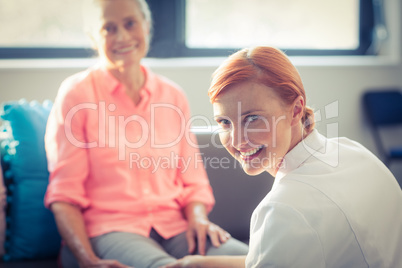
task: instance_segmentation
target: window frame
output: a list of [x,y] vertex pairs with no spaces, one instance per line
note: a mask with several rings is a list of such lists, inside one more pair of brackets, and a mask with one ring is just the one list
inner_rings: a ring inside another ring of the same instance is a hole
[[[153,25],[151,45],[147,57],[158,58],[204,57],[225,57],[242,48],[221,48],[217,49],[209,48],[204,49],[200,48],[188,48],[185,44],[185,20],[186,0],[147,0],[151,10],[153,19]],[[285,49],[286,54],[290,56],[337,56],[360,55],[374,55],[369,51],[374,39],[373,35],[377,20],[375,17],[378,13],[378,6],[374,6],[373,0],[360,0],[359,21],[359,48],[348,50],[328,50],[306,49]],[[0,59],[34,59],[43,58],[47,59],[54,58],[87,58],[92,57],[96,54],[91,48],[70,48],[48,47],[0,47]]]

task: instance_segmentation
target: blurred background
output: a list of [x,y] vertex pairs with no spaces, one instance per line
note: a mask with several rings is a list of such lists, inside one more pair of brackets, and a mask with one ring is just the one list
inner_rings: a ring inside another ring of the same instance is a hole
[[[207,93],[212,73],[227,56],[243,47],[258,45],[268,45],[280,47],[289,55],[301,74],[307,94],[307,104],[315,109],[317,117],[317,127],[322,134],[345,136],[358,141],[379,156],[362,104],[362,94],[373,89],[402,88],[402,5],[400,0],[284,0],[280,1],[270,0],[148,0],[154,18],[154,31],[151,51],[143,63],[154,71],[171,79],[183,88],[189,99],[193,115],[205,118],[194,121],[194,125],[201,127],[212,121],[212,108],[207,97]],[[22,99],[42,101],[46,99],[54,100],[60,84],[65,78],[88,67],[96,61],[92,54],[89,42],[82,30],[81,0],[0,0],[0,102]],[[396,129],[387,140],[391,144],[402,144],[402,129]],[[389,166],[401,183],[402,177],[402,160]]]

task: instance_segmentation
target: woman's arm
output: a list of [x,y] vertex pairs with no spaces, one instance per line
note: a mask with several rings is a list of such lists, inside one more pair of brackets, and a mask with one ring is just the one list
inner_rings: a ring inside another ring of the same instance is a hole
[[234,268],[245,268],[245,262],[246,256],[187,256],[171,264],[160,267],[161,268],[225,268],[229,267]]
[[90,263],[96,262],[98,258],[94,253],[90,244],[86,231],[82,214],[79,208],[71,204],[63,202],[56,202],[51,204],[50,209],[54,214],[57,226],[60,234],[63,239],[67,245],[79,262],[83,266]]
[[64,202],[55,202],[51,204],[50,209],[54,214],[59,233],[69,248],[77,259],[80,267],[89,267],[120,268],[129,268],[115,260],[102,260],[96,256],[89,241],[89,239],[87,235],[83,218],[80,208],[71,204]]

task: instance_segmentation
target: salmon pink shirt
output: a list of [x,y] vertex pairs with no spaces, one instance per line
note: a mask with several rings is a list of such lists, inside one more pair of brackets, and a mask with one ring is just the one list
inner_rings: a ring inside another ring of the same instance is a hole
[[94,67],[67,78],[62,84],[49,117],[45,138],[46,150],[50,175],[49,183],[45,198],[45,206],[57,201],[69,202],[81,208],[89,238],[114,231],[129,232],[148,236],[152,227],[164,238],[169,238],[187,230],[187,222],[183,215],[182,209],[191,202],[196,201],[204,203],[210,212],[214,203],[214,197],[204,168],[195,137],[189,130],[190,111],[186,96],[175,84],[142,66],[146,81],[140,92],[141,100],[137,105],[126,95],[123,85],[106,70],[101,67]]

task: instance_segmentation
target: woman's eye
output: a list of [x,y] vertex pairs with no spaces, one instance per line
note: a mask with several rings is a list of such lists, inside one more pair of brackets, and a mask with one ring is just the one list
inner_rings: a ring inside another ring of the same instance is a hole
[[249,115],[245,117],[245,121],[246,123],[250,123],[258,119],[260,117],[257,115]]
[[125,24],[126,28],[127,29],[131,29],[133,26],[134,28],[135,22],[134,20],[131,20],[129,21]]
[[219,125],[223,128],[230,128],[231,122],[227,119],[221,119],[217,121]]
[[105,34],[111,34],[115,32],[116,31],[116,27],[113,25],[105,25],[107,26],[103,27],[102,32]]

